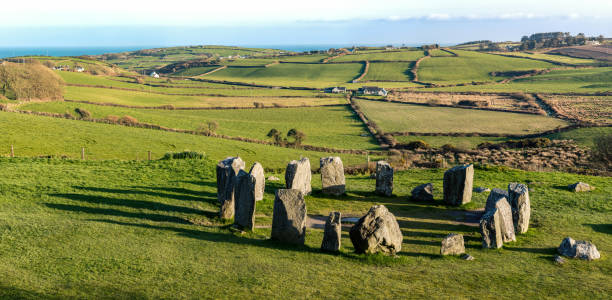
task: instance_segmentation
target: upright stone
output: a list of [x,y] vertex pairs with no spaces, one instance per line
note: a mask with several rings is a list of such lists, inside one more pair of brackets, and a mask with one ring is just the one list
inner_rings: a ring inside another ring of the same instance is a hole
[[380,195],[391,196],[393,191],[393,183],[394,171],[392,167],[388,163],[384,161],[378,161],[376,164],[376,188],[375,192]]
[[235,180],[235,209],[234,224],[243,229],[253,230],[255,223],[254,214],[256,206],[256,197],[255,199],[256,191],[256,178],[243,170],[240,170]]
[[331,212],[328,217],[325,224],[323,241],[322,242],[321,249],[325,251],[335,252],[340,250],[341,244],[341,212]]
[[483,248],[501,248],[503,244],[503,239],[502,235],[501,228],[499,213],[497,209],[494,209],[489,211],[484,214],[480,221],[480,230],[482,237],[482,244]]
[[251,168],[249,172],[254,178],[255,176],[255,201],[259,201],[263,200],[263,198],[265,190],[265,178],[263,166],[258,162],[255,162]]
[[462,234],[450,234],[442,240],[441,249],[441,255],[459,255],[465,253],[464,239]]
[[320,169],[322,185],[322,192],[325,194],[330,194],[336,196],[341,195],[345,193],[345,181],[344,170],[342,160],[338,157],[327,157],[320,159]]
[[356,224],[350,230],[350,235],[351,241],[357,253],[366,253],[370,254],[380,252],[393,255],[400,251],[402,246],[403,236],[398,223],[394,215],[383,205],[376,205],[371,207],[367,214],[360,218]]
[[528,188],[526,185],[518,183],[510,183],[508,186],[509,201],[512,208],[513,220],[515,228],[515,233],[524,233],[528,231],[530,220],[530,201]]
[[310,162],[308,158],[303,158],[298,161],[294,160],[289,163],[286,169],[285,177],[286,185],[286,189],[295,189],[301,191],[304,196],[308,195],[312,192],[311,183],[311,175],[312,177]]
[[473,184],[473,176],[474,172],[473,165],[469,165],[457,166],[450,169],[445,172],[443,185],[444,201],[448,204],[458,206],[470,202],[471,200]]
[[485,212],[495,210],[497,210],[496,218],[499,218],[500,225],[500,229],[502,234],[503,242],[507,242],[516,241],[512,212],[512,209],[508,201],[508,194],[506,191],[496,188],[494,188],[490,193],[485,206]]
[[271,238],[280,241],[292,244],[304,244],[306,231],[306,207],[303,195],[301,191],[294,189],[280,189],[276,191],[273,212],[273,216]]
[[231,219],[234,215],[234,180],[240,170],[244,169],[245,164],[240,157],[229,157],[218,163],[216,168],[217,182],[217,192],[218,200],[221,205],[220,213],[220,217],[226,219]]

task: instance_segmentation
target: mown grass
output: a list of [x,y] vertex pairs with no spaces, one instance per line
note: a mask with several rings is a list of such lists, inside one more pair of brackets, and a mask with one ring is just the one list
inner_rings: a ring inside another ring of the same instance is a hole
[[210,121],[218,122],[219,126],[216,132],[224,135],[245,137],[268,141],[267,133],[273,128],[285,133],[290,129],[295,128],[305,133],[306,138],[303,144],[346,149],[377,149],[376,141],[368,134],[363,124],[347,106],[339,107],[285,108],[231,110],[166,110],[132,109],[62,102],[47,102],[21,105],[20,109],[25,110],[61,113],[68,112],[74,114],[76,108],[84,109],[90,112],[93,118],[104,118],[110,115],[120,116],[129,115],[136,118],[141,122],[188,130],[195,130]]
[[402,63],[395,62],[391,63],[370,63],[368,71],[366,75],[363,80],[366,81],[410,81],[411,77],[409,72],[412,65],[412,63]]
[[519,91],[535,93],[588,93],[609,92],[612,88],[612,67],[603,67],[601,68],[554,70],[548,73],[514,81],[507,84],[477,85],[475,86],[469,85],[465,86],[438,88],[430,89],[432,90],[458,92],[463,91],[507,92],[512,92]]
[[422,61],[418,69],[418,76],[420,81],[441,84],[447,84],[466,83],[474,81],[480,82],[487,81],[498,81],[506,77],[494,77],[489,74],[492,72],[543,69],[554,67],[554,65],[546,62],[517,58],[512,58],[470,51],[454,50],[460,56],[456,57],[433,57]]
[[65,86],[64,98],[69,100],[84,101],[146,107],[154,106],[171,105],[178,107],[253,107],[253,102],[261,102],[268,106],[272,106],[275,103],[285,106],[318,105],[327,104],[337,104],[346,102],[345,98],[335,97],[306,97],[290,98],[279,96],[270,96],[246,97],[248,91],[236,90],[239,95],[234,97],[230,96],[226,97],[206,96],[172,95],[158,94],[141,91],[130,91],[102,88],[70,86]]
[[[531,298],[606,298],[612,291],[609,275],[612,270],[609,216],[612,208],[607,198],[612,189],[605,178],[553,173],[522,172],[505,169],[476,169],[474,186],[505,187],[510,181],[531,182],[532,220],[529,232],[498,250],[482,249],[476,227],[460,224],[465,211],[439,205],[424,205],[405,200],[410,189],[421,182],[433,182],[436,187],[435,198],[440,199],[442,170],[413,170],[396,173],[396,198],[381,198],[373,195],[374,181],[363,176],[347,178],[348,196],[328,199],[320,194],[320,181],[313,175],[314,195],[306,198],[308,213],[325,215],[332,210],[339,210],[345,215],[362,216],[372,204],[384,204],[397,216],[404,238],[402,250],[397,257],[355,255],[346,230],[342,235],[343,251],[337,255],[321,253],[319,249],[323,233],[321,229],[307,229],[306,246],[292,247],[269,241],[270,230],[263,227],[242,235],[230,231],[216,219],[217,205],[215,185],[214,162],[204,160],[136,162],[89,162],[19,159],[0,159],[0,169],[6,170],[0,180],[0,253],[0,298],[296,298],[301,299],[324,298],[330,295],[342,298],[462,298]],[[552,262],[557,247],[565,236],[593,241],[603,256],[597,261],[568,260],[562,267]],[[475,257],[474,262],[439,256],[440,241],[449,233],[464,233],[467,252]],[[264,200],[257,204],[257,224],[270,224],[274,190],[283,183],[268,182]],[[559,187],[577,181],[589,182],[599,189],[588,193],[572,193]],[[483,207],[487,194],[474,194],[472,207]]]
[[431,107],[427,106],[393,103],[386,103],[378,101],[356,100],[358,104],[367,117],[375,122],[386,132],[404,131],[417,132],[460,132],[465,133],[472,132],[510,134],[527,134],[540,132],[568,125],[565,121],[545,116],[469,109],[442,107]]
[[361,61],[403,61],[408,62],[415,61],[424,56],[424,51],[394,51],[384,52],[362,53],[359,50],[356,54],[346,55],[333,59],[332,62],[338,62]]
[[358,63],[352,64],[296,64],[284,63],[265,68],[243,68],[229,67],[211,74],[202,78],[222,80],[269,85],[276,86],[296,86],[322,88],[348,82],[358,77],[364,65]]
[[[259,161],[267,168],[284,168],[289,160],[298,159],[302,156],[311,158],[313,168],[318,168],[318,161],[320,157],[326,157],[332,154],[278,147],[202,136],[104,124],[4,112],[0,112],[0,123],[3,133],[0,137],[0,155],[9,155],[10,145],[14,145],[15,155],[22,157],[34,157],[50,155],[60,157],[80,158],[81,147],[85,147],[86,158],[95,160],[118,159],[126,160],[147,159],[147,151],[152,151],[154,159],[161,157],[167,152],[172,152],[189,150],[206,153],[208,157],[217,160],[230,156],[239,155],[248,161]],[[347,165],[361,164],[365,161],[364,157],[357,155],[340,155]]]

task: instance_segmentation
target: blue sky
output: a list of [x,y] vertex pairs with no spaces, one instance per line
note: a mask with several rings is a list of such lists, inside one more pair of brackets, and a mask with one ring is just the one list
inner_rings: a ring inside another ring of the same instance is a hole
[[518,40],[523,35],[535,32],[554,31],[584,32],[588,35],[612,36],[612,0],[503,1],[475,0],[452,1],[448,0],[413,1],[383,0],[372,1],[354,0],[350,1],[338,0],[279,1],[263,0],[204,1],[200,0],[146,1],[108,0],[91,4],[81,0],[31,1],[30,0],[4,2],[0,19],[0,46],[109,46],[222,44],[243,45],[324,44],[417,44],[434,42],[449,44],[478,39],[505,40]]

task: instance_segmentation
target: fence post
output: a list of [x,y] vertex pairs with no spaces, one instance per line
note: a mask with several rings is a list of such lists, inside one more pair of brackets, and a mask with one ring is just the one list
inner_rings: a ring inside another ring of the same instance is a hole
[[151,151],[148,151],[148,160],[151,161]]
[[366,156],[367,157],[367,161],[366,168],[368,172],[369,175],[370,172],[369,166],[370,162],[370,157],[368,153]]
[[10,157],[13,158],[14,158],[14,147],[15,146],[11,145],[10,150]]
[[81,152],[81,159],[84,160],[85,160],[85,149],[86,148],[82,147]]

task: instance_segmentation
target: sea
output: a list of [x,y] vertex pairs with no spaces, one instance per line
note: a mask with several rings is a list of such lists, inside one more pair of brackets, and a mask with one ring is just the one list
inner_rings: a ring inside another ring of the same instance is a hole
[[[108,53],[115,53],[162,47],[171,47],[175,45],[168,46],[152,45],[145,45],[141,46],[137,46],[85,47],[47,47],[43,46],[31,47],[8,47],[0,46],[0,58],[5,58],[34,55],[43,56],[69,56],[92,55],[98,55]],[[308,45],[233,45],[238,47],[261,48],[268,48],[296,52],[323,50],[334,48],[352,47],[355,45],[337,44],[310,44]],[[382,45],[357,45],[360,46],[384,46]]]

